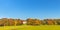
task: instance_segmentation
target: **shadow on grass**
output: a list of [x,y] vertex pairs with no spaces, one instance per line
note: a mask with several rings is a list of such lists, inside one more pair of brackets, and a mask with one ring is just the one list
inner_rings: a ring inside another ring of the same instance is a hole
[[19,30],[17,29],[10,29],[13,30]]

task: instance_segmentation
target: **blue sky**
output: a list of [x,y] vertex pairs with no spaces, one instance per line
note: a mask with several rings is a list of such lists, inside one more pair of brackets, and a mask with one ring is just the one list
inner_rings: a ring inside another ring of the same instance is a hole
[[4,17],[9,18],[18,18],[22,19],[33,18],[41,19],[52,18],[60,18],[60,0],[0,0],[0,18],[6,18]]

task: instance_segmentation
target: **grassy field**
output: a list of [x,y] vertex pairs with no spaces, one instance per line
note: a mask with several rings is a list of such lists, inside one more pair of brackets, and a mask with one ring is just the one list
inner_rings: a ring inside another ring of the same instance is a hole
[[24,25],[20,25],[22,26],[8,26],[2,27],[4,26],[0,27],[0,30],[60,30],[60,25],[46,25],[34,26]]

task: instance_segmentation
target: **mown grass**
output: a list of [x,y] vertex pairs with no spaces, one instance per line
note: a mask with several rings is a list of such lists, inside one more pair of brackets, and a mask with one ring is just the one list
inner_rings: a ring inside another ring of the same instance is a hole
[[24,25],[20,25],[22,26],[6,26],[2,27],[4,26],[0,27],[0,30],[60,30],[60,25],[46,25],[34,26]]

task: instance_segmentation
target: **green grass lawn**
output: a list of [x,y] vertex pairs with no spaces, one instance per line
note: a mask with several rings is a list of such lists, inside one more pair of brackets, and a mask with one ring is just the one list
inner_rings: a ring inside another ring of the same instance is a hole
[[20,25],[22,26],[10,26],[0,27],[0,30],[60,30],[60,25],[46,25],[34,26],[24,25]]

